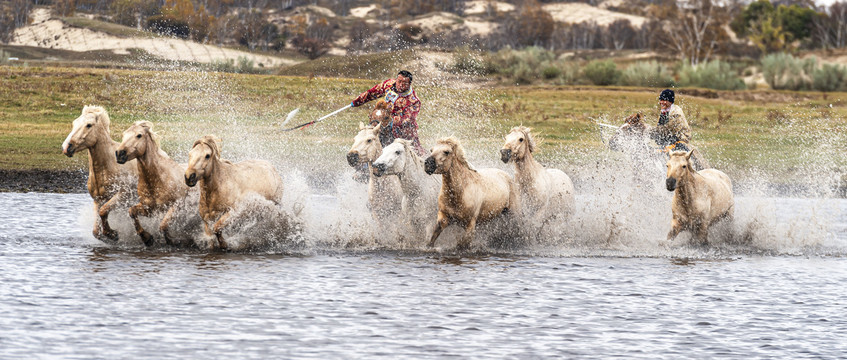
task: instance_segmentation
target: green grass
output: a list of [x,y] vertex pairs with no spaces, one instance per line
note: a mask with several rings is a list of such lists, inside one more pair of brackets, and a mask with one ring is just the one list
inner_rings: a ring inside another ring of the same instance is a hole
[[[374,85],[378,80],[191,72],[169,72],[105,69],[49,68],[0,66],[0,169],[80,169],[88,166],[85,153],[69,159],[62,155],[59,147],[85,104],[104,105],[112,118],[112,139],[120,140],[120,132],[135,120],[151,120],[162,137],[164,149],[182,162],[193,141],[202,135],[213,134],[224,138],[224,156],[271,158],[305,172],[347,167],[344,156],[357,129],[357,123],[366,119],[367,109],[353,109],[305,130],[286,133],[279,131],[282,118],[293,108],[302,109],[292,124],[308,121],[349,103],[356,95]],[[626,115],[640,111],[649,122],[655,122],[657,89],[614,87],[564,87],[546,86],[461,88],[437,82],[416,87],[424,105],[419,120],[422,141],[427,148],[440,136],[456,135],[465,142],[470,155],[494,165],[502,137],[510,127],[521,124],[532,127],[544,137],[538,156],[544,162],[576,168],[610,155],[599,140],[596,120],[618,125]],[[775,181],[789,181],[815,170],[837,171],[847,170],[847,157],[843,156],[845,139],[844,121],[847,110],[847,94],[827,94],[779,92],[717,92],[718,99],[698,97],[699,89],[681,89],[677,98],[692,123],[695,141],[712,163],[736,177],[756,169]],[[718,123],[718,112],[731,118]],[[372,77],[389,76],[381,73]]]

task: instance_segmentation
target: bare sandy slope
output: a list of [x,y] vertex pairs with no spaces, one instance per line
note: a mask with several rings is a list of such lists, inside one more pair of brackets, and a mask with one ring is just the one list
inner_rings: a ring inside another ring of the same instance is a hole
[[486,13],[490,4],[498,12],[509,12],[515,10],[515,6],[511,4],[506,2],[485,0],[476,0],[472,1],[467,1],[465,4],[464,15],[482,15]]
[[602,26],[608,25],[613,22],[620,19],[628,19],[634,27],[640,27],[647,19],[643,17],[615,12],[596,7],[583,3],[558,3],[544,5],[543,9],[551,14],[555,21],[574,24],[593,21]]
[[169,60],[190,61],[208,63],[217,60],[231,59],[237,61],[239,57],[245,57],[253,60],[256,65],[271,66],[291,65],[298,62],[293,60],[212,46],[174,38],[123,38],[87,29],[72,27],[57,19],[51,19],[47,9],[36,9],[33,13],[33,23],[28,26],[16,29],[14,39],[9,45],[19,45],[78,51],[110,50],[117,54],[127,54],[129,49],[135,48],[141,49],[154,56]]

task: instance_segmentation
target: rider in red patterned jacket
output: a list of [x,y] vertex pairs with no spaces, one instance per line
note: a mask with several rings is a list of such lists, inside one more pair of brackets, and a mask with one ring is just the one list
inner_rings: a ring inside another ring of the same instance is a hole
[[420,101],[411,85],[413,78],[412,74],[405,70],[401,70],[395,79],[388,79],[359,95],[351,104],[352,107],[360,106],[370,101],[384,96],[385,100],[393,105],[391,111],[392,124],[391,127],[391,134],[393,138],[402,138],[412,141],[413,146],[418,154],[422,156],[428,155],[420,143],[418,136],[418,126],[416,119],[421,107],[421,101]]

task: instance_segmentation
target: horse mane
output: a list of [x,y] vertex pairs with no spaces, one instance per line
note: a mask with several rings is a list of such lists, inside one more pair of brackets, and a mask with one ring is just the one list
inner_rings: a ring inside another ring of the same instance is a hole
[[373,110],[384,109],[386,110],[393,106],[392,105],[392,104],[388,102],[383,99],[379,99],[375,105]]
[[527,139],[528,145],[529,150],[531,153],[535,151],[537,144],[534,136],[531,132],[532,129],[521,125],[522,126],[513,127],[509,133],[518,131],[524,134],[525,138]]
[[94,114],[98,122],[102,121],[106,128],[110,128],[110,119],[104,107],[93,105],[85,105],[82,110],[82,115],[89,114],[89,113]]
[[412,141],[406,139],[398,138],[394,140],[394,141],[402,144],[405,152],[411,156],[415,167],[419,170],[423,170],[423,162],[424,162],[413,148],[412,145]]
[[[682,151],[674,151],[669,154],[670,159],[676,156],[680,156],[685,157],[690,152]],[[690,171],[694,172],[695,170],[693,160],[689,157],[687,160],[688,167],[689,171]]]
[[476,169],[468,163],[463,147],[459,141],[459,140],[452,136],[450,137],[437,140],[437,144],[442,144],[450,146],[452,148],[457,160],[461,164],[473,171],[476,171]]
[[145,120],[141,120],[143,121],[138,121],[134,123],[134,125],[139,126],[145,129],[150,135],[150,136],[157,148],[161,149],[160,139],[159,135],[155,132],[153,130],[153,123]]
[[220,160],[220,147],[218,143],[218,139],[210,135],[206,135],[195,141],[193,145],[192,144],[192,149],[198,145],[202,144],[208,146],[212,150],[212,154],[215,159]]

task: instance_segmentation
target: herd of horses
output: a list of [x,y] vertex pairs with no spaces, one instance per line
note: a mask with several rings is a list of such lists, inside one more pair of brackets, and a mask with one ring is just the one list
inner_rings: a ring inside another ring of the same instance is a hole
[[[454,137],[439,139],[425,158],[416,151],[411,141],[392,138],[386,102],[379,101],[369,115],[369,125],[361,124],[346,158],[351,167],[368,169],[368,205],[375,223],[385,223],[403,219],[404,235],[416,240],[429,239],[428,246],[433,247],[444,229],[451,224],[463,225],[464,231],[456,245],[460,251],[471,247],[477,225],[500,218],[538,229],[553,223],[567,221],[574,215],[575,191],[570,177],[559,169],[547,169],[533,158],[538,145],[530,128],[520,126],[512,128],[499,152],[501,161],[514,164],[514,176],[497,168],[476,169],[467,160],[462,144]],[[194,214],[200,218],[208,241],[194,245],[212,250],[225,250],[230,248],[222,233],[233,222],[231,216],[235,206],[252,194],[278,205],[282,203],[283,181],[273,165],[264,160],[247,160],[235,163],[221,158],[219,140],[209,134],[193,142],[187,164],[179,164],[162,151],[152,123],[145,121],[136,122],[123,132],[122,142],[117,143],[110,136],[110,120],[105,108],[85,105],[62,146],[63,153],[69,157],[82,150],[89,151],[89,176],[87,185],[97,216],[92,234],[98,239],[118,241],[118,234],[109,224],[109,214],[118,207],[128,207],[136,232],[146,246],[157,244],[153,235],[142,226],[139,217],[160,218],[158,229],[167,244],[174,244],[168,228],[180,206],[197,206]],[[690,230],[700,243],[707,243],[708,228],[720,219],[732,219],[734,204],[730,179],[722,172],[712,169],[696,170],[691,152],[674,152],[667,156],[666,188],[674,193],[672,204],[673,218],[667,240],[673,240],[682,230]],[[614,143],[638,143],[637,132],[624,125],[613,138]]]

